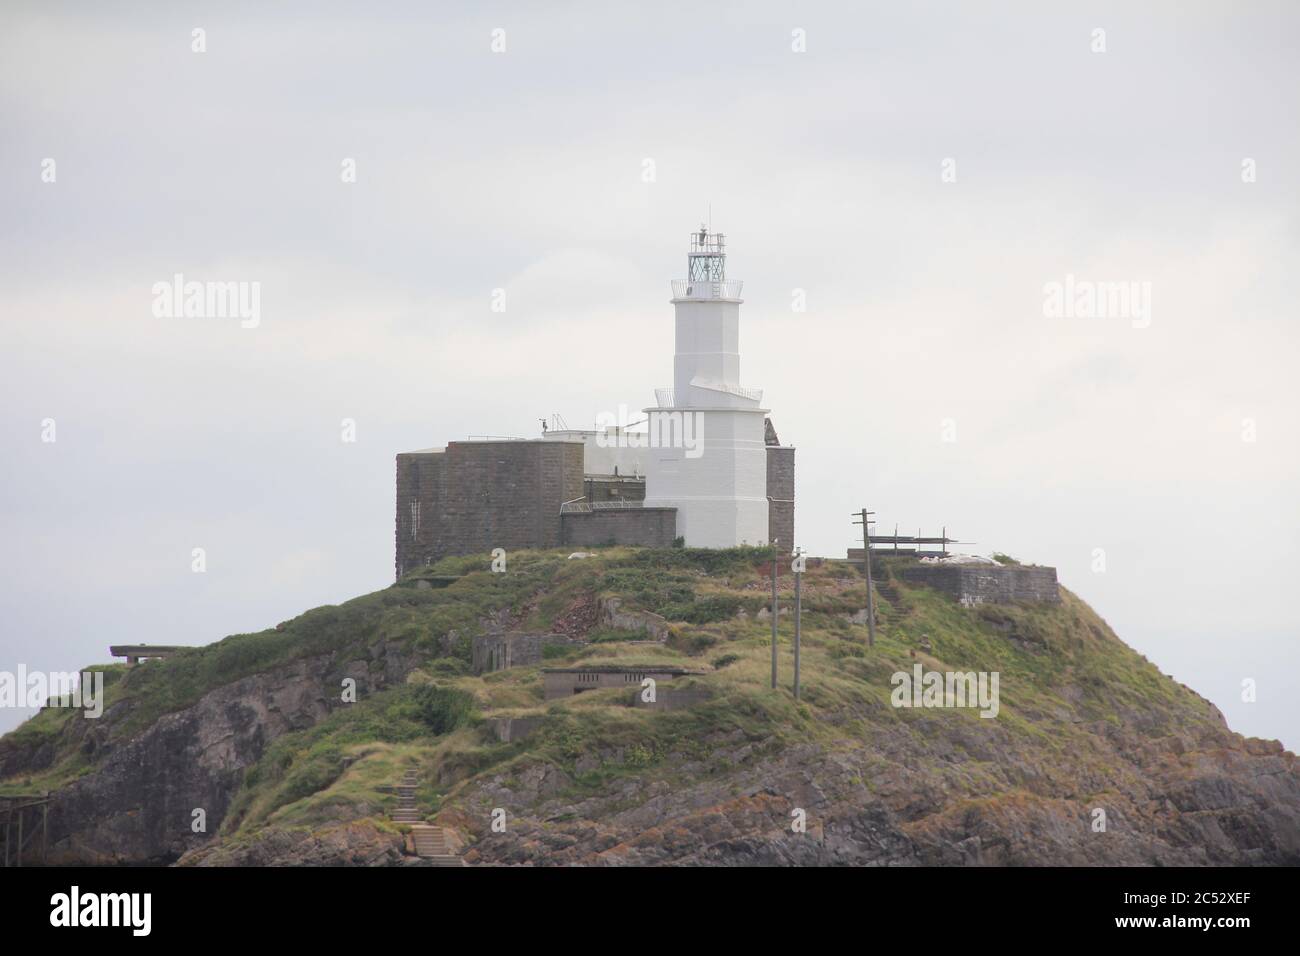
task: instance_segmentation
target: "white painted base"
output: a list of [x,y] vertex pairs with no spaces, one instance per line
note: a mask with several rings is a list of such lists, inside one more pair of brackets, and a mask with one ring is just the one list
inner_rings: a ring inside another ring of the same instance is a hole
[[682,448],[650,448],[646,464],[646,506],[677,507],[677,534],[685,539],[686,546],[717,548],[768,543],[768,503],[766,499],[767,454],[764,439],[764,409],[683,408],[646,411],[674,411],[699,416],[699,456],[692,457]]

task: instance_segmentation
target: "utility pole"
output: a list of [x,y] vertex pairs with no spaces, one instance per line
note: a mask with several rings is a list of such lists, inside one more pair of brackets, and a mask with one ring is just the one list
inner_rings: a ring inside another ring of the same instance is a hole
[[869,534],[869,517],[875,513],[862,508],[859,514],[863,530],[864,569],[866,578],[868,639],[869,646],[874,646],[875,629],[874,612],[874,601],[872,591],[870,535]]
[[772,539],[772,578],[771,582],[772,590],[771,596],[772,600],[771,612],[772,628],[771,655],[771,686],[774,691],[777,687],[777,650],[778,628],[778,569],[777,565],[778,557],[778,539]]
[[804,560],[802,548],[798,548],[795,552],[791,567],[794,575],[794,672],[793,693],[796,700],[800,700],[800,658],[801,636],[801,580],[804,567]]

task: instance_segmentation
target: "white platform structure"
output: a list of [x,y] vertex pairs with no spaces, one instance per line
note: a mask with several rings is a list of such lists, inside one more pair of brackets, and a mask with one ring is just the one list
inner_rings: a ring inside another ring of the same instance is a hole
[[739,326],[741,282],[725,279],[725,236],[702,230],[691,235],[687,279],[672,281],[675,327],[674,386],[656,390],[656,406],[646,408],[652,438],[646,465],[646,506],[677,507],[677,532],[689,547],[717,548],[768,543],[767,459],[761,391],[740,385]]

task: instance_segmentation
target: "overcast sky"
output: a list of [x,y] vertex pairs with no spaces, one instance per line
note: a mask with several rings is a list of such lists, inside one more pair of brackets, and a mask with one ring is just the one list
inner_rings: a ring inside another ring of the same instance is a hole
[[[742,379],[764,392],[781,440],[797,446],[797,540],[812,553],[840,557],[855,538],[849,512],[866,505],[890,528],[948,529],[974,549],[1049,564],[1138,651],[1221,706],[1234,729],[1300,746],[1300,529],[1296,302],[1300,299],[1300,9],[1290,2],[974,4],[758,3],[9,3],[0,11],[0,669],[68,670],[106,659],[110,642],[205,643],[382,587],[393,579],[394,454],[479,434],[531,436],[552,412],[579,428],[603,411],[644,407],[672,377],[671,278],[684,276],[686,236],[706,216],[729,237],[729,277],[743,279]],[[179,273],[192,280],[260,282],[260,320],[156,317],[152,286]],[[1150,289],[1150,316],[1050,317],[1044,288],[1067,277]],[[207,573],[190,571],[196,547],[207,551]],[[341,441],[342,419],[356,421],[356,442]],[[506,311],[492,312],[493,289],[506,289]],[[0,730],[25,715],[3,710]]]

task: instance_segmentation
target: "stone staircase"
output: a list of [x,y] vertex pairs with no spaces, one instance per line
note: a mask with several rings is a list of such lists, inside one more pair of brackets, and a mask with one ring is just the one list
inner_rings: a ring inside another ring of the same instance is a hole
[[419,857],[430,860],[434,866],[465,866],[464,861],[453,851],[448,843],[446,833],[443,827],[426,824],[416,824],[412,828],[416,852]]
[[416,853],[419,857],[430,860],[435,866],[463,866],[464,862],[451,848],[444,828],[424,823],[420,811],[416,808],[415,795],[419,779],[418,770],[406,770],[402,780],[393,790],[398,796],[398,807],[391,812],[393,822],[410,824]]
[[876,604],[877,624],[885,627],[896,625],[906,614],[906,609],[896,585],[891,578],[883,576],[878,580],[873,580],[875,592],[888,603],[884,605]]
[[393,822],[415,824],[421,822],[422,816],[416,807],[415,798],[415,793],[418,783],[418,772],[414,770],[407,770],[402,781],[394,790],[398,797],[397,807],[392,813]]

